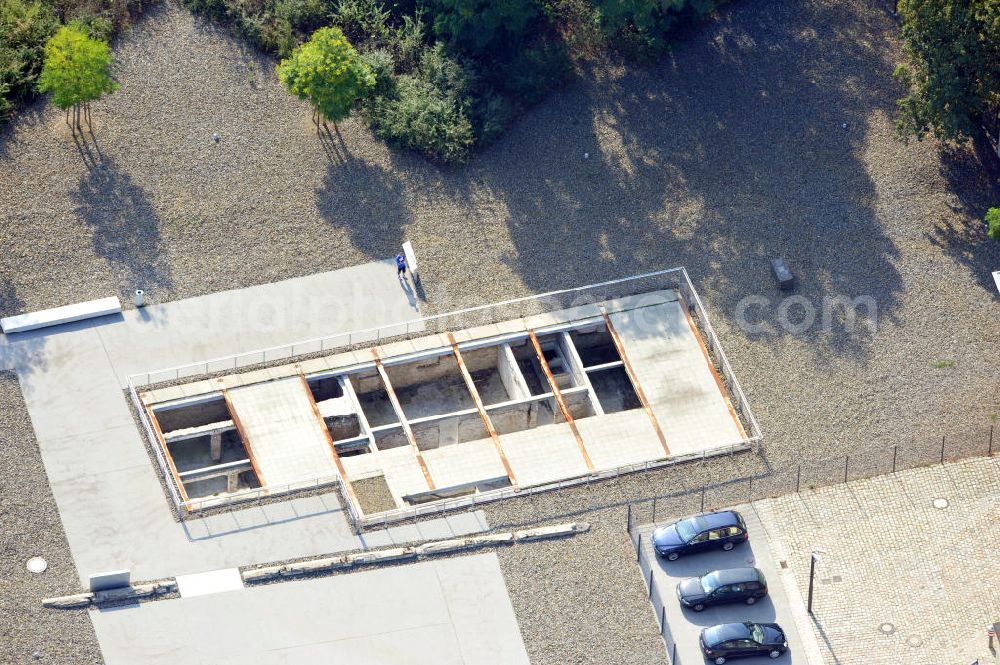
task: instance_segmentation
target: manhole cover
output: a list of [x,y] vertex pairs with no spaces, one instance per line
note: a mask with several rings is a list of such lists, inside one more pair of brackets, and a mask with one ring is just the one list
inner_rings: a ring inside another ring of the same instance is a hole
[[918,636],[914,635],[907,638],[906,641],[907,644],[912,647],[920,647],[922,644],[922,638]]
[[887,623],[882,623],[879,627],[880,632],[884,634],[889,635],[895,632],[895,628],[894,624],[886,622]]
[[943,498],[936,498],[933,502],[934,508],[939,509],[944,509],[948,507],[949,503],[947,499]]
[[26,564],[27,570],[36,574],[44,572],[47,568],[47,563],[44,558],[37,556],[29,559]]

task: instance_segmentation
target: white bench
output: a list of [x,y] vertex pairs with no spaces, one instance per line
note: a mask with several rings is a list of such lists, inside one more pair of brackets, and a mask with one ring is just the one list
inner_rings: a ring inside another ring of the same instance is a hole
[[993,271],[992,274],[995,283],[999,293],[1000,291],[1000,271]]
[[0,319],[0,326],[5,334],[27,331],[121,312],[121,304],[118,298],[113,296],[105,298],[28,313]]

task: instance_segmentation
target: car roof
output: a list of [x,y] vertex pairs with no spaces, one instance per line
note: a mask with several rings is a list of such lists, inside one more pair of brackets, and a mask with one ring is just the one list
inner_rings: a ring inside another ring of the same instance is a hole
[[763,575],[758,569],[751,567],[741,567],[743,568],[726,569],[714,571],[709,574],[713,574],[720,584],[730,584],[757,581],[763,581]]
[[696,516],[698,520],[705,524],[705,528],[716,528],[724,526],[739,526],[742,522],[742,518],[736,511],[722,511],[713,513],[706,513]]
[[747,624],[741,623],[732,623],[728,624],[719,624],[705,629],[704,634],[707,642],[710,646],[734,639],[745,639],[751,637],[751,629]]

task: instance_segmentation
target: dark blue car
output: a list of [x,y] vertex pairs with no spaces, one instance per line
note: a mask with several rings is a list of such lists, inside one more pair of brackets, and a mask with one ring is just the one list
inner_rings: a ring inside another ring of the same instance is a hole
[[652,534],[652,543],[657,554],[671,561],[676,560],[680,555],[710,549],[720,548],[727,551],[748,539],[748,532],[742,516],[737,511],[722,511],[695,515],[656,529]]
[[732,658],[740,657],[767,656],[773,659],[781,656],[788,650],[785,634],[778,624],[770,623],[753,623],[747,622],[715,625],[702,630],[699,640],[701,649],[706,659],[717,665],[722,665]]

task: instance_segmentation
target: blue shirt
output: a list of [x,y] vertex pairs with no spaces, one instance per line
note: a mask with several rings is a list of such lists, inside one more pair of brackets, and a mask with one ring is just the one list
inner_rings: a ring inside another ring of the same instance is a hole
[[402,255],[398,255],[395,259],[397,269],[405,269],[406,265],[404,257]]

